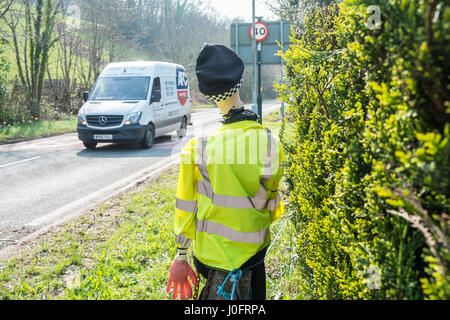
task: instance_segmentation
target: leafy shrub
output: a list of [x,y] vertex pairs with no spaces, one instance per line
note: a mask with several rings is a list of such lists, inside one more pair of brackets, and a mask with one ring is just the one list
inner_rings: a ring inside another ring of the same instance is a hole
[[302,277],[301,291],[304,298],[327,299],[450,299],[449,253],[450,171],[450,112],[449,89],[450,9],[443,1],[393,0],[377,0],[381,15],[380,28],[371,28],[367,22],[372,18],[367,10],[374,1],[358,0],[345,0],[342,4],[313,10],[306,19],[303,34],[292,37],[293,45],[285,54],[287,82],[278,87],[282,100],[289,104],[290,112],[295,119],[295,139],[285,142],[289,167],[287,174],[291,189],[291,201],[297,211],[299,271]]

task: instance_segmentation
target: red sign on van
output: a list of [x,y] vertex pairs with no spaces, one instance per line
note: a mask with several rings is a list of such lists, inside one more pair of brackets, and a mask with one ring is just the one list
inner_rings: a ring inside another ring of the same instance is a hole
[[177,89],[178,99],[181,105],[183,106],[187,103],[188,97],[188,81],[186,73],[184,69],[179,67],[177,69],[176,82],[177,80]]
[[188,91],[186,90],[182,90],[180,91],[179,89],[178,94],[178,99],[181,105],[184,106],[186,103],[188,99]]

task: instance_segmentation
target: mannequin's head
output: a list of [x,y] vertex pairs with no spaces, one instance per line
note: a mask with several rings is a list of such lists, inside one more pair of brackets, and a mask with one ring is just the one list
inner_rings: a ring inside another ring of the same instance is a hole
[[233,108],[241,108],[242,104],[239,95],[239,91],[243,83],[243,74],[245,67],[241,58],[232,50],[224,45],[214,44],[205,44],[200,53],[197,59],[196,68],[196,73],[200,92],[208,99],[218,104],[224,116]]

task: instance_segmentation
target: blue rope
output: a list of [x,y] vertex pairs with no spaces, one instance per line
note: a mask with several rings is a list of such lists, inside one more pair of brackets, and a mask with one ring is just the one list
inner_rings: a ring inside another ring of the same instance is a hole
[[286,217],[284,222],[282,226],[278,232],[275,238],[272,242],[267,251],[265,256],[266,258],[272,248],[274,244],[275,244],[279,237],[281,233],[284,229],[286,225],[290,218],[294,215],[294,211],[292,210],[288,213],[290,214]]
[[[221,286],[219,286],[217,294],[221,295],[222,296],[227,300],[235,300],[235,295],[237,290],[237,294],[238,298],[240,296],[238,282],[239,284],[239,281],[242,277],[243,272],[242,271],[238,269],[234,269],[227,277],[224,282]],[[232,291],[231,294],[229,294],[223,290],[228,280],[233,283]]]

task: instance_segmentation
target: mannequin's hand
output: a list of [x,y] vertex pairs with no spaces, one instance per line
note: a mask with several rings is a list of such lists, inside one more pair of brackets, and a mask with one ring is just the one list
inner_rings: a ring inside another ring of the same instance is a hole
[[173,285],[173,293],[172,297],[174,300],[177,299],[178,293],[180,293],[180,299],[183,300],[192,298],[192,287],[188,277],[194,286],[198,285],[196,275],[194,271],[187,261],[186,256],[182,255],[183,256],[177,256],[171,265],[169,274],[168,283],[166,291],[169,293]]

